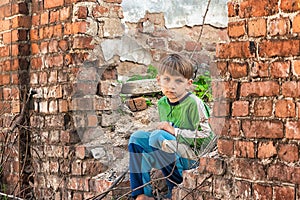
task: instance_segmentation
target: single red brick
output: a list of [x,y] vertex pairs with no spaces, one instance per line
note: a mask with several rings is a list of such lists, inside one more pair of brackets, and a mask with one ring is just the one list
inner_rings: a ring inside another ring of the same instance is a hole
[[289,40],[266,40],[262,41],[259,45],[259,56],[262,57],[273,57],[277,56],[284,57],[295,56],[300,54],[300,40],[295,39],[291,39]]
[[227,3],[228,11],[228,17],[234,17],[238,15],[238,7],[239,7],[238,3],[234,2],[229,2]]
[[290,61],[285,61],[287,62],[275,62],[271,63],[271,76],[277,78],[285,78],[289,76],[290,70]]
[[238,137],[240,134],[241,121],[239,120],[234,119],[230,119],[229,124],[230,127],[229,132],[229,136],[234,137]]
[[242,18],[258,17],[274,15],[274,14],[278,13],[278,0],[260,1],[252,0],[248,0],[240,3],[240,7],[239,16]]
[[83,6],[80,6],[78,9],[77,13],[76,13],[79,19],[86,19],[88,14],[88,10],[87,7]]
[[139,111],[144,110],[148,107],[146,101],[147,100],[143,97],[137,97],[139,98],[130,99],[126,101],[126,105],[128,106],[131,111]]
[[[10,53],[14,56],[18,56],[17,55],[19,56],[19,52],[20,46],[16,44],[17,45],[11,45],[12,52]],[[28,48],[27,51],[27,53],[23,48],[23,52],[21,52],[25,54],[24,55],[28,54],[30,52],[28,50],[31,48]]]
[[253,158],[255,157],[255,147],[253,142],[249,141],[235,141],[234,144],[234,155],[238,157]]
[[0,32],[1,32],[5,31],[10,30],[11,24],[10,20],[4,20],[0,19]]
[[40,17],[40,23],[41,25],[45,25],[49,23],[49,12],[44,12],[40,14],[41,19]]
[[91,37],[76,37],[75,39],[74,37],[73,48],[76,49],[93,49],[94,47],[93,43],[92,45],[91,42],[94,39]]
[[230,62],[228,68],[229,71],[233,79],[234,78],[239,78],[246,77],[248,74],[248,67],[247,63],[238,63]]
[[288,162],[295,162],[299,160],[299,150],[297,145],[293,144],[280,144],[279,147],[278,155],[281,160]]
[[34,54],[39,54],[40,52],[39,45],[36,43],[31,43],[31,53]]
[[72,175],[82,175],[82,161],[80,160],[76,160],[72,162],[71,165],[71,171]]
[[64,6],[60,11],[60,21],[64,21],[69,19],[72,15],[70,6]]
[[294,98],[300,97],[300,82],[293,81],[290,81],[282,83],[282,95],[284,95],[286,97],[296,97]]
[[296,15],[293,19],[292,23],[292,27],[293,33],[300,33],[300,14]]
[[281,0],[280,8],[285,12],[290,12],[299,11],[300,9],[300,4],[299,0]]
[[273,108],[273,104],[272,100],[256,100],[254,104],[254,115],[257,116],[264,117],[268,117],[272,115]]
[[37,69],[41,69],[43,65],[42,63],[43,63],[41,58],[37,57],[38,58],[31,58],[31,68],[37,70]]
[[55,11],[50,11],[50,15],[49,13],[50,17],[49,22],[52,23],[58,22],[60,19],[60,14],[59,10],[53,10]]
[[232,22],[228,23],[228,35],[233,38],[237,38],[245,35],[246,33],[245,21],[239,21],[237,22]]
[[75,153],[76,157],[80,159],[84,159],[84,158],[88,157],[88,151],[86,147],[82,145],[80,146],[76,146],[75,149],[76,149]]
[[256,49],[255,44],[254,42],[244,41],[240,41],[242,42],[234,42],[222,44],[218,44],[217,47],[216,52],[216,56],[219,58],[251,58],[255,56]]
[[58,105],[59,109],[59,113],[60,111],[61,113],[69,111],[68,101],[67,100],[59,99]]
[[48,47],[49,49],[49,53],[54,53],[58,52],[58,41],[54,39],[50,41]]
[[281,121],[275,121],[277,120],[271,121],[260,121],[246,120],[242,122],[242,129],[246,138],[283,138],[284,134],[283,133],[283,125]]
[[276,18],[271,20],[269,25],[268,32],[271,36],[275,36],[280,35],[278,36],[283,36],[289,33],[290,29],[290,22],[288,18]]
[[219,139],[217,144],[218,146],[218,152],[223,155],[229,156],[233,156],[234,148],[234,142],[231,140]]
[[274,199],[294,199],[295,195],[295,189],[294,187],[286,186],[275,186],[274,189],[274,196],[273,194]]
[[292,71],[294,76],[300,77],[300,60],[293,60],[292,63],[293,61],[292,66]]
[[257,160],[241,158],[235,158],[230,164],[230,169],[232,169],[232,172],[235,177],[246,178],[246,179],[255,180],[265,180],[266,177],[265,166],[258,161]]
[[60,40],[58,46],[59,44],[59,47],[61,51],[65,51],[68,50],[69,46],[68,48],[69,43],[65,40]]
[[44,8],[46,9],[53,8],[61,6],[63,6],[64,2],[64,0],[44,0]]
[[251,183],[247,181],[241,180],[242,181],[236,180],[235,181],[233,185],[233,189],[235,197],[238,197],[242,199],[248,199],[251,195],[252,197],[252,190]]
[[40,25],[40,17],[42,16],[38,15],[33,15],[32,18],[32,22],[31,20],[32,26],[36,26]]
[[260,62],[254,62],[251,68],[251,76],[254,77],[269,77],[270,73],[269,75],[269,63],[262,62],[258,61]]
[[31,29],[30,32],[30,39],[34,41],[39,39],[39,30],[37,29]]
[[267,30],[266,19],[262,18],[257,18],[259,19],[249,20],[248,23],[248,35],[251,37],[262,37],[266,36],[267,32]]
[[19,101],[14,101],[10,104],[12,104],[11,107],[11,112],[14,113],[20,113],[21,109],[21,105]]
[[273,141],[269,141],[267,142],[259,142],[258,147],[258,158],[264,159],[272,157],[277,154],[277,151],[275,146],[274,145]]
[[272,189],[272,187],[271,186],[263,185],[255,183],[253,186],[253,195],[255,198],[256,199],[263,199],[267,200],[268,199],[272,199],[273,194]]
[[53,30],[54,34],[53,32],[53,37],[57,37],[62,38],[62,31],[63,33],[62,25],[60,24],[55,25],[53,26]]
[[278,100],[275,104],[275,116],[280,117],[286,118],[291,117],[295,117],[296,115],[296,109],[295,102],[292,100],[288,100],[282,99],[284,100]]
[[270,96],[275,96],[279,95],[279,91],[280,87],[278,83],[274,81],[264,81],[262,82],[252,82],[242,83],[240,93],[241,91],[241,96],[245,97],[250,96],[265,96],[263,97]]
[[10,78],[11,78],[9,74],[1,74],[0,77],[0,85],[8,85],[10,82]]
[[101,17],[105,17],[109,16],[109,8],[104,6],[96,5],[98,6],[93,7],[92,13],[93,17],[97,18]]
[[249,102],[247,101],[235,101],[234,103],[233,101],[232,108],[232,116],[236,116],[241,117],[248,116],[249,114]]

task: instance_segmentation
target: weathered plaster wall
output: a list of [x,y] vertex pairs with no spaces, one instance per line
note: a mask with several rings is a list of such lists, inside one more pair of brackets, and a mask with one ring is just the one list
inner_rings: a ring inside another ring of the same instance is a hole
[[226,7],[227,0],[210,0],[212,1],[204,0],[205,1],[189,0],[184,1],[178,0],[165,1],[163,0],[123,0],[121,4],[123,9],[124,17],[123,21],[135,23],[139,21],[144,16],[146,12],[155,13],[164,13],[165,25],[168,29],[172,28],[176,28],[186,26],[203,25],[203,17],[207,9],[207,5],[209,4],[207,15],[205,19],[204,24],[208,24],[217,27],[227,27],[228,18],[227,17],[227,5]]

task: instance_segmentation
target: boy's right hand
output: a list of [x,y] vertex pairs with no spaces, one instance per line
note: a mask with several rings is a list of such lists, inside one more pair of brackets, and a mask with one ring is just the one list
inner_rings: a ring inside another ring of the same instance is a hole
[[159,122],[157,126],[158,129],[164,130],[168,132],[173,135],[175,135],[175,131],[174,127],[169,124],[171,123],[164,121],[166,122]]

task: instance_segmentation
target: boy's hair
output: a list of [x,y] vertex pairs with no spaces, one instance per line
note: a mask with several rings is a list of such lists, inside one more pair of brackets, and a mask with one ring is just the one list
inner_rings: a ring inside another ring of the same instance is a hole
[[187,79],[192,79],[193,75],[194,72],[192,63],[190,62],[186,59],[178,54],[168,54],[167,56],[162,59],[158,68],[158,71],[159,75],[163,75],[161,74],[167,73],[171,75],[177,75],[175,76],[181,75],[185,77]]

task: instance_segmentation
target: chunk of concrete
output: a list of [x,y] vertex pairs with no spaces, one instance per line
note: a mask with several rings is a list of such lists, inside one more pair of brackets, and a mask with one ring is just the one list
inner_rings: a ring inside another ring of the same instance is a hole
[[157,84],[157,80],[155,79],[144,79],[142,80],[130,81],[123,84],[121,91],[122,94],[130,94],[133,96],[143,95],[147,94],[151,94],[156,93],[161,91],[160,87]]

